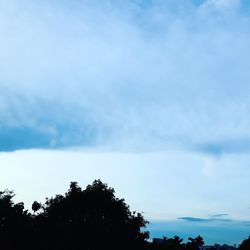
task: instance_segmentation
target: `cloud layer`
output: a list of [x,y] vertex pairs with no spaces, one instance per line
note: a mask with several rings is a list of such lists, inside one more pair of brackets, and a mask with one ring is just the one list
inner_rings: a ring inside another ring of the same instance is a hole
[[18,1],[0,1],[0,32],[2,36],[0,44],[0,150],[12,150],[24,148],[86,146],[90,147],[105,146],[118,150],[159,150],[175,146],[216,155],[249,151],[250,131],[249,71],[248,67],[250,60],[248,53],[250,42],[248,7],[246,3],[235,0],[179,1],[140,1],[86,1],[45,1],[38,3],[32,0]]

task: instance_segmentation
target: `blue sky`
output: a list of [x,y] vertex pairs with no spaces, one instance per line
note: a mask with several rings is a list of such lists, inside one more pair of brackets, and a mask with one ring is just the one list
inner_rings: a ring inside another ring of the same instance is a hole
[[[249,3],[245,0],[183,0],[119,1],[107,0],[41,1],[28,0],[20,1],[0,1],[0,165],[1,169],[0,188],[15,188],[20,198],[30,204],[31,200],[65,190],[70,180],[76,179],[84,185],[99,177],[118,189],[118,193],[125,197],[134,209],[143,210],[151,220],[180,220],[176,218],[208,218],[216,214],[227,214],[227,219],[241,223],[250,221],[248,182],[249,177],[250,125],[249,70],[250,22]],[[209,221],[216,227],[217,221]],[[133,185],[129,185],[132,177]],[[245,231],[240,229],[244,236]]]

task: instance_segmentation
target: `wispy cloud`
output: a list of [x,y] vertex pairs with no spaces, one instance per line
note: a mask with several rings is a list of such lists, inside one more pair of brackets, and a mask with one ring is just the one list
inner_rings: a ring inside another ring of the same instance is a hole
[[204,222],[205,221],[206,223],[207,219],[200,218],[194,217],[179,217],[178,219],[187,221],[196,222]]
[[225,217],[225,216],[229,216],[229,214],[225,213],[221,213],[223,214],[215,214],[210,217],[216,218]]
[[0,48],[0,135],[1,141],[0,150],[42,147],[93,146],[106,146],[116,149],[158,150],[174,146],[215,155],[249,151],[248,143],[250,122],[249,115],[249,57],[247,52],[250,44],[249,17],[242,9],[244,3],[236,0],[178,1],[86,1],[45,1],[41,3],[31,0],[20,1],[0,1],[0,31],[1,35]]
[[191,217],[180,217],[177,219],[186,221],[191,222],[203,222],[207,223],[214,222],[233,222],[233,220],[229,218],[227,218],[227,216],[219,214],[221,215],[217,216],[212,216],[207,218]]

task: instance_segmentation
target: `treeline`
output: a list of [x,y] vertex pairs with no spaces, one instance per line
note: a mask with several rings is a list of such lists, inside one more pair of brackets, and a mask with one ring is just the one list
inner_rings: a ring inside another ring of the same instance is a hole
[[[169,239],[159,239],[152,242],[149,241],[149,233],[145,229],[148,222],[143,218],[142,214],[130,210],[129,206],[125,203],[124,199],[120,199],[115,196],[115,191],[99,180],[97,180],[83,189],[75,182],[71,183],[68,191],[63,195],[57,195],[51,198],[46,198],[44,204],[35,201],[32,206],[32,212],[26,210],[23,203],[13,203],[14,192],[7,190],[0,192],[0,250],[12,250],[23,249],[28,250],[32,249],[39,250],[98,250],[104,249],[111,250],[128,250],[132,249],[141,250],[198,250],[204,243],[202,237],[190,238],[188,242],[184,244],[180,238],[176,237]],[[250,249],[250,240],[245,240],[240,247],[241,250]]]
[[165,237],[161,239],[154,239],[153,242],[148,244],[148,249],[157,250],[198,250],[204,245],[204,241],[202,237],[200,236],[195,237],[197,238],[192,238],[190,237],[186,243],[183,243],[183,239],[177,236],[176,236],[172,238],[167,238]]

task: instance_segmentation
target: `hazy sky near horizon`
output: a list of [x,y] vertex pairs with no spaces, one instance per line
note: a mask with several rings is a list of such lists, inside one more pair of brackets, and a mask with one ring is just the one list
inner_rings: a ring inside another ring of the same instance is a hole
[[250,203],[248,190],[250,139],[250,55],[250,3],[246,0],[76,0],[67,1],[46,0],[42,1],[28,0],[0,0],[0,169],[0,188],[14,188],[28,204],[35,197],[42,197],[66,190],[69,181],[76,179],[85,186],[95,178],[103,178],[129,201],[134,209],[145,210],[145,214],[154,219],[210,219],[217,214],[223,214],[223,220],[234,220],[248,222],[250,218]]

